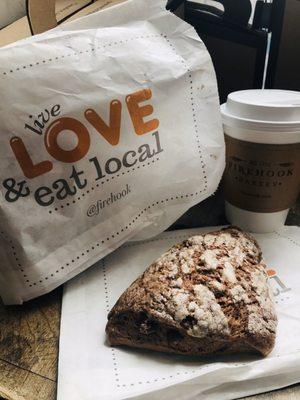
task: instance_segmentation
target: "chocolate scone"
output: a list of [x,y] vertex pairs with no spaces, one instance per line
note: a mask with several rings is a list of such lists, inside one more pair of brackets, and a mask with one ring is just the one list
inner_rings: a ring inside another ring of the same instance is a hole
[[109,314],[106,330],[111,345],[124,345],[171,353],[190,355],[203,355],[245,352],[255,352],[266,356],[273,349],[276,335],[277,320],[265,265],[262,260],[262,254],[259,246],[253,237],[234,227],[230,227],[219,231],[192,237],[180,244],[174,246],[150,266],[122,295]]

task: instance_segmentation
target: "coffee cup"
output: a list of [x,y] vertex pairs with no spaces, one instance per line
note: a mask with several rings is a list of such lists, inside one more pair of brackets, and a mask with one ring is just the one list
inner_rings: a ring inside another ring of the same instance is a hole
[[264,89],[266,90],[246,90],[231,93],[228,97],[227,102],[221,106],[226,144],[226,166],[224,176],[225,200],[226,215],[229,222],[249,231],[260,233],[265,233],[275,231],[283,227],[290,208],[296,203],[300,190],[300,92],[281,90]]

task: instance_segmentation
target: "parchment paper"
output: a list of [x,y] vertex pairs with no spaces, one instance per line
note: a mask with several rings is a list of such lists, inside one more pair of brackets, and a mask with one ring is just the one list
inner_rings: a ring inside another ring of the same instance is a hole
[[255,235],[262,248],[268,267],[279,319],[278,333],[275,349],[266,359],[255,356],[231,356],[203,361],[183,357],[130,349],[108,347],[104,331],[108,313],[120,295],[130,284],[151,262],[172,245],[199,232],[209,231],[213,228],[186,230],[164,233],[151,240],[125,245],[98,263],[90,270],[72,281],[65,287],[63,299],[59,363],[58,400],[118,400],[130,398],[156,400],[188,400],[193,399],[218,400],[234,399],[286,386],[300,381],[300,227],[285,227],[282,231],[269,234],[259,234]]

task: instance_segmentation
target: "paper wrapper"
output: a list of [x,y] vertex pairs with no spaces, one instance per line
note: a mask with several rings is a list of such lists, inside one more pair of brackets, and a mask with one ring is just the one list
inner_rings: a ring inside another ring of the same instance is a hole
[[111,348],[106,341],[105,328],[108,313],[124,290],[147,268],[149,264],[174,244],[198,233],[207,232],[217,228],[185,230],[164,233],[154,239],[142,242],[127,244],[98,263],[90,270],[68,284],[65,289],[63,298],[59,365],[58,400],[118,400],[130,398],[156,400],[187,400],[191,399],[220,400],[235,399],[240,397],[280,388],[300,381],[300,269],[298,265],[300,257],[300,227],[287,227],[280,232],[254,235],[261,246],[269,269],[268,271],[275,298],[279,321],[276,345],[272,353],[266,358],[255,356],[230,356],[219,358],[213,358],[209,361],[127,348]]

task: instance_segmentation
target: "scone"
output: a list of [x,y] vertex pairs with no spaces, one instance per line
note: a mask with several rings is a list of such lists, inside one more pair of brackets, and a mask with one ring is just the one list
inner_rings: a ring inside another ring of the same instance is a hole
[[203,235],[197,235],[173,247],[150,266],[121,296],[109,314],[106,330],[111,345],[124,345],[171,353],[190,355],[203,355],[245,352],[259,353],[265,356],[273,350],[276,334],[277,320],[265,265],[262,261],[262,254],[259,246],[253,237],[234,227],[230,227],[222,230]]

